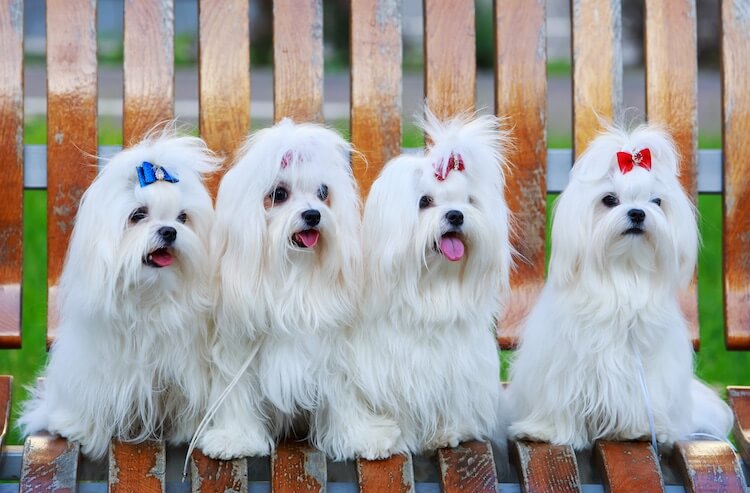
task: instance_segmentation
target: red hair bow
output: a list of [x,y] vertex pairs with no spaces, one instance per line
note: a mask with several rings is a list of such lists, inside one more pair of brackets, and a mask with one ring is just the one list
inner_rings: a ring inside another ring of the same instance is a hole
[[461,155],[451,155],[448,161],[448,164],[443,175],[442,168],[442,161],[433,165],[435,169],[435,175],[438,181],[442,181],[446,179],[449,173],[453,170],[460,171],[464,171],[465,167]]
[[632,154],[627,152],[617,152],[618,165],[623,175],[633,170],[635,166],[639,166],[649,171],[651,170],[651,154],[649,148],[645,148]]

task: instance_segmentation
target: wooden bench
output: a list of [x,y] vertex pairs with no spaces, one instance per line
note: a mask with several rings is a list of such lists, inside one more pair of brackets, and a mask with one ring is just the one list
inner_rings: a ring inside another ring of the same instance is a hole
[[[498,477],[492,451],[486,442],[470,442],[428,458],[397,456],[381,461],[358,460],[355,464],[328,463],[320,452],[300,443],[281,443],[273,457],[221,462],[193,453],[190,481],[180,482],[180,471],[185,449],[165,449],[164,443],[112,444],[108,462],[92,463],[80,455],[77,445],[61,438],[39,435],[28,438],[24,447],[4,446],[0,477],[16,484],[0,484],[0,491],[71,491],[153,492],[164,491],[248,491],[248,487],[277,492],[324,491],[328,481],[332,490],[376,492],[443,491],[495,492],[500,481],[503,491],[557,492],[580,491],[583,483],[600,483],[607,492],[664,491],[671,484],[682,484],[687,491],[747,491],[742,462],[726,443],[681,441],[671,456],[659,459],[646,442],[599,442],[590,454],[574,454],[571,448],[528,442],[509,444],[511,468],[502,463]],[[0,347],[17,349],[21,343],[22,201],[24,186],[48,188],[48,342],[54,338],[56,288],[78,201],[96,172],[97,120],[96,4],[94,0],[47,0],[47,115],[46,178],[34,178],[41,167],[35,148],[23,146],[23,0],[0,0],[0,246]],[[517,248],[529,263],[520,262],[512,277],[513,295],[497,337],[503,348],[512,348],[520,321],[534,301],[544,279],[546,193],[560,189],[547,184],[545,0],[495,0],[496,65],[495,74],[496,113],[508,117],[514,128],[513,172],[509,175],[507,197],[517,221]],[[724,227],[724,284],[727,346],[739,350],[750,350],[750,205],[744,206],[750,185],[750,0],[722,1]],[[400,152],[402,57],[400,6],[399,0],[351,0],[351,139],[369,163],[355,157],[353,164],[364,195],[385,162]],[[697,152],[697,76],[695,0],[646,0],[646,109],[649,119],[666,123],[674,133],[684,164],[683,182],[695,197],[698,191],[697,168],[711,156]],[[249,130],[250,104],[248,0],[199,0],[200,133],[212,149],[229,156]],[[173,0],[125,0],[123,142],[136,141],[153,123],[173,116]],[[579,154],[598,129],[596,114],[606,118],[617,114],[622,104],[622,85],[620,0],[572,0],[574,131],[574,153]],[[321,121],[323,117],[322,0],[274,0],[274,117]],[[473,0],[424,0],[425,97],[439,117],[474,107],[476,72]],[[730,387],[729,397],[737,418],[734,438],[744,461],[750,463],[750,388]],[[0,378],[0,417],[7,432],[12,376]],[[695,287],[683,299],[698,348],[697,297]],[[569,168],[573,153],[553,153],[551,165]]]

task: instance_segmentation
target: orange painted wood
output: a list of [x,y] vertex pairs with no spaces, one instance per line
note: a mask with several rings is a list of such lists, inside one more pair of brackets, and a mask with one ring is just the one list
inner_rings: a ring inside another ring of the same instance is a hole
[[720,441],[685,441],[675,443],[673,458],[685,484],[686,492],[691,493],[714,492],[733,493],[744,493],[746,485],[738,458],[727,443]]
[[191,463],[191,477],[192,493],[236,492],[247,493],[248,489],[248,467],[246,459],[241,459],[229,461],[217,460],[208,457],[198,450],[192,452]]
[[[212,150],[232,161],[233,154],[247,135],[250,127],[250,58],[248,10],[248,0],[199,0],[199,120],[201,136]],[[214,197],[216,193],[220,177],[218,173],[211,176],[206,184]]]
[[477,441],[462,442],[457,448],[442,448],[438,450],[438,462],[440,467],[442,491],[446,493],[462,492],[483,493],[495,493],[497,482],[496,470],[491,447],[489,442]]
[[570,446],[562,446],[552,445],[548,443],[520,440],[509,442],[509,454],[511,463],[516,469],[519,479],[521,490],[526,493],[552,493],[579,492],[581,487],[575,454]]
[[113,440],[110,445],[109,456],[109,493],[160,493],[165,491],[165,473],[166,461],[164,443],[159,441],[150,441],[134,444]]
[[134,144],[150,129],[157,123],[173,118],[174,76],[174,0],[125,0],[124,4],[123,113],[123,142],[126,146]]
[[750,387],[731,386],[727,388],[727,396],[734,413],[734,424],[733,433],[735,441],[746,464],[750,464]]
[[353,168],[363,199],[367,197],[371,185],[386,162],[400,153],[401,139],[402,79],[401,2],[397,0],[353,0],[351,6],[351,132],[352,145],[363,155],[353,154]]
[[0,419],[2,419],[2,428],[0,431],[0,448],[4,445],[4,441],[8,430],[8,425],[10,417],[12,388],[13,377],[6,375],[0,375]]
[[325,455],[308,444],[299,442],[283,442],[278,444],[271,458],[271,490],[275,493],[284,493],[303,492],[307,493],[324,492],[326,488],[326,477],[327,471]]
[[424,0],[424,38],[425,96],[429,107],[438,118],[447,118],[459,113],[474,110],[475,104],[476,76],[475,45],[475,16],[473,0],[456,0],[448,2],[440,0]]
[[546,197],[546,107],[547,101],[545,4],[544,0],[497,0],[495,4],[496,50],[497,58],[495,66],[495,114],[507,118],[512,129],[513,145],[507,156],[513,168],[506,176],[506,198],[514,219],[512,242],[520,257],[511,273],[511,294],[504,314],[498,325],[498,334],[501,347],[508,349],[514,347],[521,324],[533,306],[544,283],[545,269]]
[[594,460],[601,471],[605,492],[612,493],[627,493],[635,491],[642,493],[659,493],[664,492],[664,485],[658,458],[649,442],[630,442],[598,441],[594,448]]
[[750,349],[750,234],[750,206],[746,199],[750,190],[750,131],[750,97],[750,64],[746,63],[750,55],[750,17],[746,1],[727,0],[722,3],[722,33],[721,42],[722,64],[722,81],[724,189],[724,231],[723,254],[724,272],[725,334],[727,347],[731,349]]
[[[647,115],[649,122],[662,124],[674,138],[681,160],[680,175],[681,184],[696,203],[697,199],[697,63],[697,33],[695,0],[677,0],[673,2],[665,2],[657,0],[645,0],[645,67]],[[699,333],[696,279],[681,299],[683,310],[687,319],[695,348],[699,349]]]
[[386,459],[380,460],[368,460],[360,458],[356,460],[359,489],[360,493],[411,493],[415,491],[412,455],[394,455]]
[[0,189],[4,195],[0,206],[0,348],[19,348],[21,343],[21,296],[23,236],[23,0],[0,0],[0,44],[3,48],[0,54],[0,62],[3,68],[0,72]]
[[30,436],[26,439],[23,452],[21,476],[19,483],[19,493],[39,493],[43,492],[72,493],[76,491],[76,480],[79,457],[79,448],[78,444],[56,436],[42,434]]
[[96,0],[48,0],[46,7],[47,39],[47,125],[48,253],[48,320],[47,333],[48,345],[52,341],[57,324],[56,290],[79,202],[84,192],[97,173],[97,130],[96,126],[97,110],[96,7]]
[[574,150],[577,158],[601,129],[597,116],[611,121],[621,113],[622,99],[621,9],[621,0],[571,0],[573,85],[573,116]]
[[273,5],[274,101],[274,120],[278,122],[285,117],[289,117],[298,122],[307,121],[323,121],[323,62],[322,0],[274,0]]

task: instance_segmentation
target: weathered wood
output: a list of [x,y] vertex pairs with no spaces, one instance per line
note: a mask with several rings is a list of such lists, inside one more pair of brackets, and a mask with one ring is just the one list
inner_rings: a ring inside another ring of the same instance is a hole
[[[250,122],[250,59],[248,9],[248,0],[199,0],[199,120],[201,136],[212,150],[227,158],[227,162],[231,162],[234,152],[249,132]],[[214,197],[216,193],[220,177],[218,173],[209,177],[206,184]]]
[[512,129],[513,145],[508,151],[508,160],[513,166],[512,171],[506,174],[506,200],[514,218],[512,242],[519,255],[515,268],[511,273],[511,293],[504,313],[498,325],[498,334],[501,347],[508,349],[515,345],[520,326],[534,304],[544,282],[545,266],[546,202],[546,106],[547,102],[545,4],[544,0],[496,0],[495,5],[496,48],[497,58],[495,65],[495,114],[507,118]]
[[285,117],[289,117],[298,122],[307,121],[322,122],[323,82],[323,49],[322,4],[321,0],[274,0],[273,9],[274,97],[274,120],[278,122]]
[[750,189],[750,122],[747,116],[750,112],[750,66],[747,62],[750,52],[750,8],[745,0],[727,0],[721,2],[722,16],[721,50],[722,56],[722,83],[724,186],[724,236],[723,249],[725,320],[725,334],[727,347],[731,349],[750,349],[750,234],[750,203],[746,200]]
[[351,130],[352,145],[363,154],[354,154],[352,158],[353,168],[363,199],[367,197],[371,185],[386,162],[400,153],[401,140],[402,52],[401,29],[401,3],[397,0],[352,0],[351,11]]
[[0,432],[0,449],[4,445],[4,441],[8,430],[8,425],[10,417],[12,388],[13,377],[6,375],[0,375],[0,419],[2,419],[2,429]]
[[408,455],[394,455],[386,459],[380,460],[367,460],[359,458],[356,463],[359,489],[360,493],[411,493],[415,491],[412,457]]
[[48,492],[63,493],[74,493],[76,489],[76,480],[79,456],[79,445],[59,437],[41,434],[31,436],[26,439],[23,452],[21,476],[19,483],[19,493],[44,493]]
[[109,454],[109,467],[108,480],[110,493],[161,493],[165,491],[165,473],[166,461],[164,444],[160,441],[149,441],[135,444],[113,440],[110,445]]
[[48,0],[46,7],[47,39],[47,126],[48,280],[48,316],[47,333],[48,345],[52,342],[57,324],[56,291],[76,212],[82,195],[97,173],[96,159],[97,149],[97,111],[96,0]]
[[298,442],[283,442],[278,444],[271,458],[271,492],[276,493],[288,493],[303,492],[307,493],[324,492],[326,488],[326,479],[327,471],[325,455],[307,444]]
[[675,443],[673,458],[682,477],[688,493],[718,492],[731,493],[745,493],[745,482],[740,464],[736,455],[727,443],[720,441],[686,441]]
[[572,447],[552,445],[548,443],[520,440],[509,442],[509,454],[511,463],[516,469],[522,491],[526,493],[553,493],[580,492],[580,482],[577,462]]
[[123,70],[124,85],[123,102],[123,142],[126,146],[134,144],[150,129],[157,123],[173,118],[174,75],[174,0],[124,0],[124,47]]
[[210,493],[219,492],[226,493],[231,492],[248,493],[248,467],[246,458],[228,461],[211,459],[198,450],[194,450],[191,457],[191,477],[192,493]]
[[457,448],[442,448],[438,450],[438,460],[441,476],[442,492],[447,493],[461,492],[463,491],[475,493],[495,493],[497,482],[496,470],[491,447],[489,442],[478,441],[462,442]]
[[424,22],[424,46],[425,94],[428,106],[438,118],[444,119],[466,111],[473,111],[475,106],[476,75],[475,46],[475,16],[473,0],[456,0],[449,2],[438,0],[423,0]]
[[622,103],[621,5],[621,0],[571,0],[573,87],[574,150],[576,157],[582,153],[593,138],[602,130],[599,121],[599,117],[610,120],[620,116]]
[[664,485],[658,458],[649,442],[628,442],[598,441],[594,448],[594,459],[601,472],[605,492],[612,493],[627,493],[636,491],[640,493],[660,493],[664,491]]
[[741,455],[746,464],[750,464],[750,387],[731,386],[727,388],[727,396],[734,413],[734,423],[733,434]]
[[3,200],[0,204],[0,348],[19,348],[21,343],[21,296],[23,236],[23,0],[0,0],[0,44],[3,48],[0,54],[0,62],[3,68],[0,75],[0,189],[3,193]]

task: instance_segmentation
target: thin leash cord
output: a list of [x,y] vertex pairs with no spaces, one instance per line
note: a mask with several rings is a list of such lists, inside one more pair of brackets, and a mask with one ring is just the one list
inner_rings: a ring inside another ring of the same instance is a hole
[[658,455],[657,441],[656,436],[654,415],[650,397],[645,377],[645,372],[640,352],[634,340],[630,340],[636,356],[638,367],[638,374],[641,388],[647,412],[651,437],[651,443],[655,453]]
[[231,391],[237,384],[247,369],[259,350],[260,344],[256,344],[254,349],[250,354],[240,369],[214,403],[208,409],[204,417],[199,424],[190,442],[184,463],[182,481],[186,480],[188,473],[189,460],[198,440],[208,424]]
[[730,448],[736,453],[738,452],[735,446],[727,438],[723,438],[709,433],[701,432],[695,432],[688,435],[689,438],[706,439],[710,439],[724,442],[729,445]]

